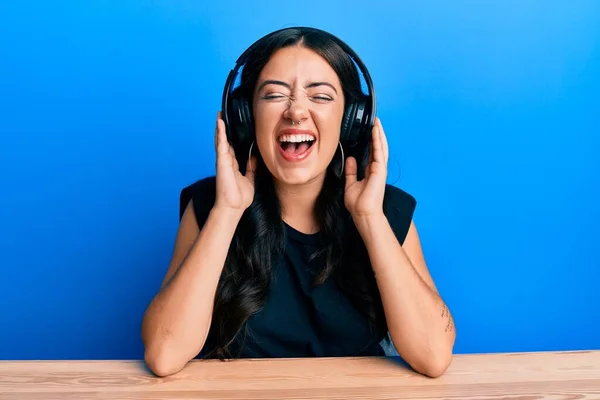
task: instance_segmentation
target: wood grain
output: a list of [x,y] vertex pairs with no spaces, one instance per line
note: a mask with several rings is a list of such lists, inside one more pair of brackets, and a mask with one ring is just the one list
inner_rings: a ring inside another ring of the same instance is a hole
[[394,358],[342,358],[215,361],[195,361],[190,363],[179,373],[169,377],[159,378],[150,373],[141,361],[0,361],[0,400],[107,399],[117,400],[148,399],[343,399],[464,399],[475,400],[600,399],[600,351],[577,352],[554,352],[457,355],[448,371],[440,378],[433,379],[419,375]]

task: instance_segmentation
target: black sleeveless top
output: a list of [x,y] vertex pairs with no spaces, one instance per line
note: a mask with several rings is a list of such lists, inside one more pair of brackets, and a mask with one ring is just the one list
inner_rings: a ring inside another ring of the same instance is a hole
[[[286,231],[285,253],[273,270],[273,279],[264,308],[249,319],[243,332],[235,340],[232,352],[242,358],[279,358],[357,356],[374,356],[385,355],[380,343],[384,338],[371,333],[367,319],[356,309],[348,297],[339,290],[334,280],[329,278],[324,284],[316,287],[312,285],[314,265],[310,264],[308,258],[319,246],[319,233],[304,234],[284,223]],[[416,205],[415,199],[411,195],[396,187],[387,184],[384,201],[384,212],[399,242],[403,243],[409,228]],[[198,225],[202,228],[214,203],[215,197],[215,176],[198,181],[184,188],[180,196],[180,219],[188,203],[192,200]],[[211,329],[203,349],[196,358],[202,358],[213,349],[215,342]]]

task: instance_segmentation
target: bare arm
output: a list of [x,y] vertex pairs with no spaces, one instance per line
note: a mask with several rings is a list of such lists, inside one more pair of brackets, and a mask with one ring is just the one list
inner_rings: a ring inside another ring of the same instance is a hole
[[357,224],[366,244],[381,296],[391,337],[397,351],[416,371],[431,377],[437,377],[443,374],[451,363],[453,347],[456,335],[452,315],[439,294],[427,269],[415,225],[411,223],[404,245],[400,245],[384,215],[374,218],[359,220]]
[[372,139],[368,165],[364,179],[357,180],[357,163],[353,157],[349,157],[346,164],[346,176],[345,205],[351,213],[355,224],[366,246],[381,297],[388,327],[394,346],[403,359],[417,371],[425,375],[436,377],[442,375],[451,363],[455,336],[453,318],[437,290],[427,268],[414,222],[411,221],[407,235],[401,246],[383,210],[386,186],[388,155],[387,141],[380,120],[376,118],[372,133]]
[[156,375],[163,376],[170,375],[179,371],[202,350],[210,329],[217,286],[222,272],[228,251],[238,224],[245,210],[252,202],[254,195],[254,183],[253,158],[248,160],[246,175],[242,175],[233,149],[227,141],[224,122],[218,112],[215,130],[215,145],[217,154],[216,171],[216,198],[208,217],[200,230],[195,218],[193,203],[187,204],[177,235],[174,253],[161,289],[149,305],[142,322],[142,338],[145,348],[145,362]]
[[193,206],[190,202],[185,211],[177,235],[174,253],[160,292],[154,298],[145,312],[142,325],[142,338],[145,348],[145,360],[148,366],[156,375],[165,376],[179,371],[200,352],[206,340],[210,328],[216,289],[224,264],[228,249],[241,216],[241,212],[225,208],[213,208],[200,232],[195,219]]

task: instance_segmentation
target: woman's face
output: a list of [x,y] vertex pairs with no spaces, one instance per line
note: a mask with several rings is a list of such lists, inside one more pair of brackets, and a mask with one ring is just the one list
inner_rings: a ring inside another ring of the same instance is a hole
[[278,50],[271,58],[259,75],[254,96],[253,104],[256,138],[256,144],[265,163],[275,180],[288,185],[302,184],[324,178],[326,169],[335,154],[340,136],[341,123],[344,111],[344,97],[338,76],[325,59],[313,51],[304,47],[294,46]]

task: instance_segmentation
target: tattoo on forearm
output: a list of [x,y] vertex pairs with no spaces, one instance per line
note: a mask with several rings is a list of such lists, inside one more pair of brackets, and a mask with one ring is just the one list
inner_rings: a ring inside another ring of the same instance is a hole
[[445,332],[450,332],[453,330],[454,326],[453,318],[452,317],[447,306],[448,305],[444,305],[441,316],[444,318],[447,318],[447,324],[445,328]]

